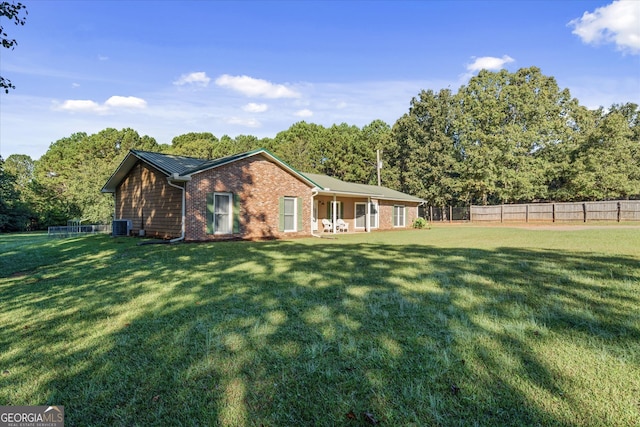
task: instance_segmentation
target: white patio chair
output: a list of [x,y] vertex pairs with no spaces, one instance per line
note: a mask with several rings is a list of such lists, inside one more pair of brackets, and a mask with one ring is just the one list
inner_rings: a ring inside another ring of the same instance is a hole
[[331,232],[332,230],[332,222],[327,219],[322,219],[323,228],[323,232]]
[[342,219],[337,219],[336,222],[336,230],[339,232],[348,232],[348,223],[347,223]]

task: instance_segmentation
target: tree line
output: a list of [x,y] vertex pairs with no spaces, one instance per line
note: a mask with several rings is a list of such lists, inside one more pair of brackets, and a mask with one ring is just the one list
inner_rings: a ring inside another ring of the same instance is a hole
[[560,89],[553,77],[543,75],[537,67],[530,67],[511,73],[505,70],[497,72],[482,71],[455,93],[449,89],[422,91],[411,100],[409,110],[391,126],[378,119],[361,128],[343,123],[327,127],[302,121],[268,139],[247,135],[217,137],[208,132],[190,133],[174,137],[171,144],[158,144],[154,138],[140,135],[133,129],[107,129],[92,135],[80,132],[52,143],[46,153],[36,161],[25,155],[12,155],[0,162],[0,231],[39,229],[66,223],[67,219],[78,218],[87,223],[109,223],[113,213],[113,198],[99,191],[130,149],[156,151],[169,154],[211,159],[265,147],[299,171],[326,174],[346,181],[376,184],[376,149],[383,152],[382,185],[418,196],[435,206],[550,201],[598,200],[640,198],[640,108],[634,103],[615,104],[606,109],[590,110],[571,97],[568,89]]

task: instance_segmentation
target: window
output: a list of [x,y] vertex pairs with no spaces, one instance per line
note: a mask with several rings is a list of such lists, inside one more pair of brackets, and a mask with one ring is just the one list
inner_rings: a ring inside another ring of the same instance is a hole
[[296,231],[296,198],[289,197],[284,197],[284,211],[283,213],[284,217],[284,231]]
[[405,227],[405,206],[401,205],[394,205],[393,210],[393,226],[396,227]]
[[232,195],[228,193],[214,193],[214,234],[231,234],[232,224],[231,222],[232,218],[232,201],[231,199]]
[[[356,215],[355,222],[355,228],[366,228],[367,203],[355,203],[355,211]],[[377,204],[373,203],[370,203],[369,208],[369,224],[370,228],[378,228],[378,213]]]
[[281,197],[279,200],[279,231],[292,232],[301,231],[303,227],[302,216],[302,198],[292,197]]
[[370,227],[373,228],[378,228],[378,205],[375,203],[370,203]]
[[366,226],[366,203],[355,203],[355,227],[358,228],[365,228]]
[[239,215],[239,199],[238,195],[230,193],[207,193],[207,234],[231,234],[240,232]]

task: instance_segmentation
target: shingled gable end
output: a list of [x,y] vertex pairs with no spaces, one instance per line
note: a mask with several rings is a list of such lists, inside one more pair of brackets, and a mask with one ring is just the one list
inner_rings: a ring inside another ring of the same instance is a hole
[[[115,202],[114,219],[126,219],[132,221],[132,233],[162,238],[171,238],[198,241],[239,238],[244,239],[288,238],[341,232],[368,231],[379,229],[403,229],[409,227],[418,214],[417,208],[424,200],[383,187],[350,183],[323,175],[300,173],[264,148],[213,160],[208,160],[135,150],[130,151],[104,186],[102,192],[113,193]],[[345,223],[339,228],[340,219]]]

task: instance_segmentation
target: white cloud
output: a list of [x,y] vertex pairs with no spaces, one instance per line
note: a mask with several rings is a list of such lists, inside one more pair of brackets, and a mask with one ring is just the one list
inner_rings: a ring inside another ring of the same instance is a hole
[[256,113],[259,113],[264,112],[268,110],[268,106],[269,105],[265,104],[250,103],[242,107],[244,111]]
[[466,67],[469,72],[479,71],[483,69],[490,70],[499,70],[503,68],[505,64],[509,63],[514,62],[514,59],[507,55],[505,55],[501,58],[493,57],[476,57],[473,63],[467,65]]
[[635,54],[640,54],[640,3],[636,0],[618,0],[606,6],[598,8],[593,12],[585,12],[581,18],[574,19],[567,24],[573,28],[572,33],[580,37],[584,43],[590,44],[609,43],[615,43],[618,50]]
[[143,109],[147,107],[147,102],[143,99],[135,97],[112,96],[102,104],[96,102],[91,100],[66,100],[61,104],[57,105],[54,109],[64,111],[74,112],[95,113],[102,114],[124,109]]
[[102,55],[98,55],[98,60],[101,61],[105,61],[109,60],[109,57]]
[[65,111],[76,112],[101,112],[104,108],[96,102],[89,100],[66,100],[57,108]]
[[224,119],[225,122],[229,124],[236,125],[240,125],[245,127],[256,128],[261,127],[261,123],[257,120],[258,119],[252,118],[229,117]]
[[307,109],[303,109],[294,113],[295,116],[302,117],[304,118],[313,116],[313,112],[311,110]]
[[194,72],[189,74],[184,74],[177,80],[173,82],[174,85],[183,86],[181,85],[191,84],[204,87],[207,87],[211,79],[207,76],[205,72]]
[[217,78],[215,82],[218,86],[225,87],[241,93],[247,96],[271,98],[271,99],[282,98],[297,98],[301,96],[298,92],[281,84],[275,84],[262,79],[253,78],[245,75],[241,76],[232,76],[225,74]]
[[143,99],[131,96],[127,97],[119,96],[112,96],[106,101],[104,105],[111,108],[133,108],[137,109],[146,108],[147,102]]
[[80,84],[79,83],[75,83],[75,82],[71,84],[72,88],[76,88],[80,87]]

